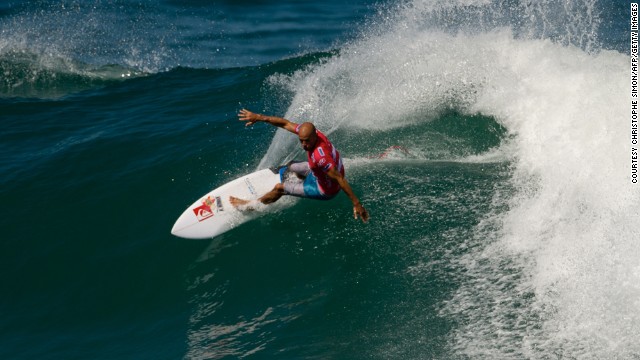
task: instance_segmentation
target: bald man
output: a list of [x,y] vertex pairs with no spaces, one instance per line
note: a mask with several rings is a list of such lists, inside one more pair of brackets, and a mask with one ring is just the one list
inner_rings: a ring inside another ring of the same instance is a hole
[[[323,133],[316,129],[314,125],[308,122],[297,124],[283,118],[259,114],[243,109],[238,115],[240,121],[246,122],[246,126],[250,126],[258,122],[265,122],[277,127],[282,128],[297,135],[302,147],[307,153],[308,161],[292,163],[288,168],[305,181],[301,182],[293,182],[278,183],[273,189],[258,200],[264,204],[269,204],[274,202],[284,195],[288,195],[323,200],[329,200],[336,196],[340,190],[344,191],[353,203],[354,219],[360,217],[364,223],[370,218],[367,210],[363,207],[344,176],[344,169],[339,153]],[[233,205],[237,207],[251,203],[248,201],[231,196],[230,200]]]

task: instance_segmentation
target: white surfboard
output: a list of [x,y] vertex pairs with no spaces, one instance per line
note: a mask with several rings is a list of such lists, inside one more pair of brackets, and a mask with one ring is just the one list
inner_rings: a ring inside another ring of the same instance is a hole
[[260,209],[253,211],[240,211],[230,204],[229,196],[232,196],[248,200],[255,200],[270,191],[277,183],[282,182],[287,166],[276,169],[264,169],[231,181],[211,191],[196,201],[182,213],[173,226],[171,233],[182,238],[197,239],[211,238],[222,234],[260,215]]

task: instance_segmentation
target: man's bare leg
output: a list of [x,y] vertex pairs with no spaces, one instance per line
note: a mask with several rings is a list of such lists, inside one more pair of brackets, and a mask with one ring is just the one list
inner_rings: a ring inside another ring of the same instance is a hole
[[[284,195],[284,184],[279,183],[269,192],[264,195],[257,200],[266,205],[270,204],[275,202]],[[247,205],[252,201],[238,198],[230,195],[230,201],[233,206],[237,208],[244,205]],[[245,210],[254,210],[249,208]]]

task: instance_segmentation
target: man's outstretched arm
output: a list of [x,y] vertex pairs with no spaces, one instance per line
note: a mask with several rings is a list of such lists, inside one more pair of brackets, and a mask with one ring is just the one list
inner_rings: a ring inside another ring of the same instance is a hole
[[270,116],[254,113],[246,109],[242,109],[238,115],[240,121],[245,121],[247,126],[253,125],[257,122],[266,122],[274,126],[282,128],[293,133],[296,133],[296,128],[298,124],[292,122],[286,119],[280,117]]

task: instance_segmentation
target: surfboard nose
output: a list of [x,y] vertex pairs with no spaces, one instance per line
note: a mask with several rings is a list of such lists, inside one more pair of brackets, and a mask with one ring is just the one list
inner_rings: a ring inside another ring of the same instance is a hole
[[178,223],[174,224],[171,230],[171,234],[177,236],[178,236],[177,232],[178,232],[177,224]]
[[178,219],[174,224],[171,230],[171,234],[175,236],[182,237],[180,233],[180,231],[182,228],[182,226],[180,226],[180,219]]
[[185,233],[185,231],[188,232],[189,226],[194,224],[193,220],[190,216],[189,209],[186,209],[176,221],[173,226],[171,230],[171,234],[183,238],[188,238]]

